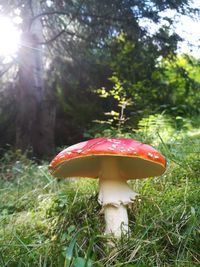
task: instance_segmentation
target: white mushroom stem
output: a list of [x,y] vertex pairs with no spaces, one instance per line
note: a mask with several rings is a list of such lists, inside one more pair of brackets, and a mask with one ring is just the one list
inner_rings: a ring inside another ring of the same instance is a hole
[[125,206],[121,204],[118,207],[110,205],[105,206],[104,211],[105,220],[106,224],[105,230],[105,234],[112,234],[116,237],[121,237],[122,233],[125,234],[127,234],[129,229],[128,228],[128,217],[127,210],[126,206]]
[[102,213],[104,213],[106,226],[105,229],[105,234],[112,234],[116,237],[120,237],[124,234],[128,234],[128,223],[127,206],[130,205],[138,194],[133,191],[128,185],[125,179],[124,179],[118,163],[117,157],[105,157],[102,161],[100,174],[99,175],[99,182],[100,188],[98,200],[102,207]]

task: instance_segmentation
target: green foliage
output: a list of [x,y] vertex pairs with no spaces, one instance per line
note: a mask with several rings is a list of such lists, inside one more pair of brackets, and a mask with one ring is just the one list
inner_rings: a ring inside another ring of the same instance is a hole
[[127,106],[130,106],[132,103],[131,99],[126,97],[126,92],[123,87],[123,85],[115,74],[108,80],[113,81],[114,85],[111,90],[106,90],[105,87],[96,90],[96,93],[102,98],[110,98],[110,99],[115,101],[115,105],[118,110],[111,110],[110,112],[106,112],[104,113],[105,115],[110,117],[109,119],[100,121],[95,121],[101,124],[105,123],[106,124],[115,125],[119,128],[123,126],[128,119],[125,115],[124,112]]
[[172,61],[165,60],[161,61],[160,67],[164,70],[161,72],[157,73],[157,77],[155,77],[155,81],[159,79],[165,90],[163,97],[164,97],[166,106],[165,108],[169,109],[169,113],[173,113],[179,115],[193,114],[197,114],[200,112],[199,108],[200,98],[199,88],[200,90],[200,77],[199,73],[200,69],[199,62],[194,58],[185,55],[179,56]]
[[161,114],[140,120],[138,131],[124,134],[121,131],[121,136],[129,136],[144,140],[153,144],[163,152],[169,161],[169,166],[166,173],[161,177],[133,181],[129,184],[135,191],[140,193],[140,197],[129,210],[131,234],[127,240],[124,236],[121,241],[115,241],[115,249],[107,247],[107,238],[102,235],[104,228],[104,219],[99,213],[101,208],[97,202],[98,185],[97,180],[87,179],[56,180],[52,178],[47,169],[46,162],[39,165],[28,159],[18,151],[5,153],[0,162],[1,173],[0,184],[0,261],[1,267],[16,266],[29,266],[33,267],[56,266],[60,267],[73,266],[77,267],[90,266],[100,267],[141,266],[172,266],[183,267],[200,266],[199,225],[200,213],[199,204],[200,198],[199,179],[200,175],[199,166],[200,161],[199,148],[200,133],[199,128],[200,123],[199,118],[192,118],[191,122],[186,119],[178,118],[174,121],[168,116]]
[[[158,111],[173,115],[175,123],[179,125],[183,116],[188,117],[199,114],[200,98],[200,89],[199,62],[194,58],[186,55],[170,57],[165,57],[151,44],[148,46],[142,44],[138,51],[138,43],[128,40],[126,35],[120,34],[112,41],[113,49],[116,49],[115,56],[110,63],[113,74],[110,78],[113,86],[102,87],[95,92],[105,101],[107,109],[104,113],[104,119],[94,121],[100,125],[98,133],[107,132],[112,132],[111,136],[115,135],[121,132],[131,131],[132,128],[140,128],[142,123],[141,118],[147,117],[150,124],[151,120]],[[98,128],[96,125],[86,133],[86,137],[88,132],[93,133]],[[154,121],[158,128],[160,127],[159,122]]]
[[[171,57],[169,53],[167,58],[150,43],[144,46],[140,43],[136,44],[132,41],[126,40],[116,43],[121,48],[111,63],[114,74],[123,86],[124,94],[131,98],[132,104],[129,111],[136,114],[141,111],[145,114],[152,112],[152,110],[166,110],[167,113],[172,113],[177,115],[196,114],[199,112],[199,90],[200,86],[199,65],[199,61],[186,55],[184,56]],[[138,49],[137,45],[141,47]]]

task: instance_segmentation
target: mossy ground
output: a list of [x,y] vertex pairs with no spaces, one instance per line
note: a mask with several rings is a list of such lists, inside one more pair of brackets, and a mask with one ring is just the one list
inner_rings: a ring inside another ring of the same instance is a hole
[[0,163],[1,174],[0,181],[0,266],[59,267],[76,266],[74,267],[92,266],[96,267],[111,266],[141,267],[162,266],[168,267],[172,266],[185,267],[200,266],[200,161],[200,135],[198,130],[193,129],[179,137],[177,142],[166,142],[162,140],[157,142],[157,147],[168,157],[169,165],[167,172],[161,177],[134,181],[130,183],[133,190],[140,193],[140,197],[129,210],[130,226],[131,232],[129,238],[124,237],[119,241],[115,241],[115,248],[108,248],[107,239],[103,234],[104,226],[103,216],[99,214],[100,207],[97,201],[98,189],[98,181],[85,179],[73,180],[64,180],[58,181],[52,178],[47,169],[47,162],[39,165],[17,152],[6,152]]

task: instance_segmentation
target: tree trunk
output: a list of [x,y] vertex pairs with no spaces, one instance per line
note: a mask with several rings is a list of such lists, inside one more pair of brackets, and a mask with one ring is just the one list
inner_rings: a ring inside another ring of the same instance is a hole
[[40,44],[42,40],[42,26],[39,20],[31,26],[31,28],[24,32],[22,36],[22,45],[19,52],[19,71],[18,75],[19,79],[17,100],[18,98],[18,111],[16,123],[16,147],[23,151],[32,150],[33,154],[40,157],[51,154],[54,147],[54,136],[55,114],[55,106],[53,90],[45,91],[43,79],[44,79],[42,56],[42,47]]

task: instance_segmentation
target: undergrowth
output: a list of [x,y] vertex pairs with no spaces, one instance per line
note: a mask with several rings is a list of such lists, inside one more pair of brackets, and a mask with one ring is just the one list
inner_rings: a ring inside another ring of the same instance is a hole
[[[92,266],[96,267],[111,266],[119,267],[123,266],[130,267],[174,266],[185,267],[200,266],[200,167],[200,131],[191,126],[183,131],[176,129],[167,121],[164,135],[159,129],[154,130],[152,125],[147,126],[152,130],[147,134],[146,125],[142,124],[139,132],[135,133],[137,139],[143,139],[147,142],[152,143],[166,156],[169,162],[167,172],[161,177],[132,181],[130,185],[134,191],[139,192],[140,196],[129,210],[130,227],[131,231],[128,238],[124,237],[119,241],[113,240],[115,247],[109,247],[107,238],[103,235],[104,227],[104,222],[97,199],[98,193],[98,180],[86,179],[56,180],[48,172],[46,163],[39,165],[28,159],[18,151],[13,152],[9,151],[5,153],[0,162],[0,266],[5,267],[25,266],[36,267],[66,267],[72,266],[77,267]],[[170,127],[170,136],[167,132],[167,127]]]

